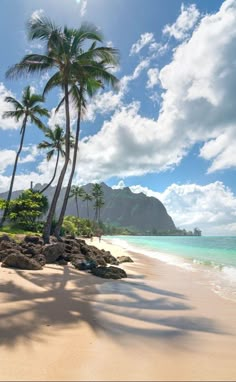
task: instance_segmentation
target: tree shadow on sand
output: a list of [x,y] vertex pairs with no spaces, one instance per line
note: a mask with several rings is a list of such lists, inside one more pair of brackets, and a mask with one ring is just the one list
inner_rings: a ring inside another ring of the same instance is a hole
[[[97,335],[105,334],[119,340],[126,335],[144,337],[162,338],[169,341],[174,340],[180,341],[193,332],[223,333],[213,320],[204,317],[188,316],[186,312],[193,309],[187,302],[184,295],[153,287],[139,280],[106,281],[85,273],[79,272],[68,266],[51,270],[52,274],[40,272],[14,271],[24,279],[24,285],[30,285],[27,289],[23,288],[19,282],[10,281],[4,284],[0,283],[0,297],[1,301],[0,320],[0,345],[13,346],[19,342],[28,343],[32,340],[40,342],[57,335],[58,330],[80,325],[84,321]],[[168,314],[174,311],[176,314]]]

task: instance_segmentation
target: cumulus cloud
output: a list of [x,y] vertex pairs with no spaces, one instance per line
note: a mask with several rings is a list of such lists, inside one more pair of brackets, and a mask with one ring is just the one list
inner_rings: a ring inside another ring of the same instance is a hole
[[150,68],[147,72],[148,79],[146,88],[152,88],[156,85],[158,84],[159,80],[159,72],[158,68]]
[[173,37],[177,40],[182,40],[188,36],[188,32],[194,27],[198,20],[200,16],[200,14],[195,4],[193,4],[186,6],[183,3],[181,6],[181,12],[179,16],[175,22],[171,25],[166,25],[163,30],[163,34],[170,35],[168,36]]
[[13,130],[18,129],[21,125],[21,121],[17,122],[12,118],[3,119],[3,117],[2,116],[5,111],[9,111],[13,110],[11,104],[5,102],[5,97],[12,96],[10,97],[14,97],[14,95],[5,87],[3,83],[0,83],[0,129],[7,130]]
[[81,0],[80,4],[81,2],[80,9],[80,14],[82,18],[86,13],[87,11],[87,0]]
[[1,157],[0,166],[0,174],[4,173],[8,166],[14,164],[16,153],[14,150],[10,150],[4,149],[5,150],[0,150],[0,159]]
[[130,55],[133,55],[138,53],[146,46],[154,42],[155,41],[153,33],[147,33],[141,34],[140,38],[137,42],[133,44],[130,51]]
[[164,192],[160,193],[139,185],[130,186],[131,192],[138,193],[142,192],[148,196],[155,197],[162,201],[171,217],[172,217],[177,227],[189,229],[193,229],[198,226],[202,230],[204,235],[230,235],[235,234],[236,224],[235,225],[236,213],[236,197],[229,188],[225,186],[222,182],[217,181],[203,186],[195,184],[185,184],[181,185],[173,184],[167,188]]

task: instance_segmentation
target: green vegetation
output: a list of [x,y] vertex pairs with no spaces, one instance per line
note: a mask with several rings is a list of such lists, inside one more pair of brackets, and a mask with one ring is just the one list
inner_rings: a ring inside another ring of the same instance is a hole
[[104,204],[104,197],[102,187],[100,184],[96,183],[93,185],[92,192],[92,196],[95,202],[94,201],[95,217],[95,221],[98,222],[101,220],[100,217],[100,215],[101,209]]
[[[17,199],[11,200],[8,204],[7,217],[11,223],[11,226],[21,229],[36,232],[42,229],[42,223],[39,222],[39,218],[47,211],[48,207],[48,200],[44,195],[39,192],[30,190],[24,190]],[[7,200],[0,199],[0,209],[6,209]]]
[[[23,216],[16,218],[13,212],[8,213],[18,161],[23,145],[26,125],[28,121],[45,130],[46,138],[50,141],[43,141],[38,147],[49,150],[47,154],[48,161],[56,155],[55,169],[51,180],[41,192],[45,191],[55,179],[58,168],[59,155],[65,158],[60,172],[43,230],[43,237],[45,242],[49,242],[49,236],[52,231],[52,226],[58,200],[70,159],[72,164],[63,204],[56,224],[54,228],[54,235],[59,236],[64,218],[76,165],[80,130],[81,116],[85,113],[87,104],[92,96],[100,89],[107,85],[115,87],[119,80],[110,72],[118,63],[118,51],[111,47],[103,46],[103,36],[97,28],[88,24],[82,25],[79,29],[57,26],[45,16],[38,16],[30,19],[27,25],[28,38],[32,41],[39,40],[44,46],[44,54],[31,53],[24,56],[20,62],[11,67],[7,72],[7,78],[17,78],[23,75],[27,77],[30,75],[47,73],[52,74],[44,88],[43,97],[32,93],[28,85],[23,94],[22,103],[8,96],[5,100],[13,105],[14,111],[5,112],[5,117],[13,117],[18,121],[23,117],[20,146],[17,153],[7,200],[4,206],[4,211],[0,225],[3,225],[7,217],[12,220],[21,219],[21,224],[35,224],[34,218],[28,210],[29,217],[23,222]],[[64,131],[57,125],[53,131],[45,127],[38,117],[48,116],[48,112],[45,108],[41,108],[38,103],[44,101],[44,96],[55,87],[61,87],[63,94],[56,111],[63,105],[65,112],[65,122]],[[72,101],[77,110],[77,122],[74,147],[73,158],[70,158],[71,140],[71,134],[70,105]],[[95,199],[96,219],[100,220],[100,210],[104,202],[101,196]],[[84,200],[88,203],[92,198],[87,195]]]
[[23,119],[21,128],[20,133],[21,134],[20,145],[17,152],[14,165],[9,189],[7,198],[4,209],[3,215],[0,223],[0,227],[2,227],[8,215],[9,204],[11,199],[15,176],[20,155],[23,146],[27,122],[33,123],[38,127],[44,131],[45,127],[39,117],[45,116],[49,116],[48,110],[40,106],[40,105],[44,100],[43,96],[33,93],[29,85],[24,90],[21,102],[14,98],[9,96],[5,98],[5,102],[9,103],[14,110],[5,111],[3,114],[3,118],[13,118],[17,121]]
[[85,195],[85,192],[83,188],[75,185],[73,187],[72,185],[70,196],[69,194],[69,198],[74,198],[75,200],[77,213],[77,217],[79,217],[79,213],[78,200],[79,198],[83,199]]

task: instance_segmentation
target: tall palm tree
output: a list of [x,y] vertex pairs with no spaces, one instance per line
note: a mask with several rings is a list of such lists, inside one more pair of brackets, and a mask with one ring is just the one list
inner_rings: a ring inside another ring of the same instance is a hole
[[101,184],[95,183],[92,188],[92,195],[95,201],[94,203],[95,215],[95,221],[98,222],[100,218],[100,210],[103,205],[104,205],[104,201],[103,197],[104,195]]
[[[116,77],[109,72],[109,65],[115,66],[118,61],[117,51],[115,50],[108,53],[107,48],[101,47],[101,52],[104,48],[105,53],[103,61],[98,61],[96,55],[96,44],[94,42],[86,53],[81,53],[80,59],[78,61],[80,71],[75,71],[74,78],[75,83],[71,86],[70,93],[72,99],[78,111],[75,141],[75,146],[70,176],[63,202],[61,212],[54,231],[55,236],[59,238],[60,232],[64,217],[72,183],[76,165],[81,121],[82,114],[86,112],[86,106],[87,98],[93,96],[97,90],[104,87],[104,82],[114,87],[117,85],[118,81]],[[62,106],[60,103],[58,107]],[[61,103],[64,101],[63,98]]]
[[55,154],[56,156],[56,161],[53,175],[50,181],[40,192],[42,193],[46,191],[54,181],[57,171],[60,156],[65,158],[65,152],[64,148],[65,142],[65,136],[64,131],[59,125],[55,125],[55,129],[54,130],[49,128],[46,129],[45,135],[48,139],[48,141],[45,140],[38,144],[38,148],[41,149],[48,150],[46,158],[49,162]]
[[83,188],[78,186],[74,186],[76,185],[72,186],[70,195],[69,196],[70,198],[74,198],[75,200],[77,212],[77,216],[79,219],[79,211],[78,200],[79,198],[83,198],[85,194],[85,192]]
[[[69,90],[70,84],[74,82],[74,73],[79,71],[80,67],[78,60],[81,55],[81,51],[82,45],[90,39],[98,42],[102,41],[102,36],[95,27],[87,25],[82,25],[78,30],[58,27],[50,20],[43,16],[39,16],[30,19],[28,23],[28,35],[31,40],[39,39],[45,42],[45,50],[44,54],[31,54],[27,55],[17,64],[8,70],[7,77],[16,77],[24,74],[39,73],[53,69],[54,73],[47,83],[44,89],[44,94],[55,87],[60,86],[64,93],[64,99],[66,123],[65,146],[65,161],[59,177],[58,181],[49,211],[43,233],[44,242],[49,242],[50,232],[53,218],[65,175],[68,165],[70,157],[70,123],[69,100]],[[114,50],[111,48],[106,48],[106,51],[101,51],[100,48],[96,48],[96,58],[105,59]]]
[[85,192],[83,199],[83,201],[86,201],[87,213],[87,217],[89,220],[89,202],[93,200],[92,194],[91,196],[90,194]]
[[14,98],[9,96],[5,98],[5,102],[9,103],[13,108],[15,110],[7,111],[3,112],[3,118],[7,118],[11,117],[18,121],[22,119],[22,124],[20,132],[21,138],[19,147],[16,156],[11,179],[10,186],[8,193],[6,205],[0,224],[1,227],[5,221],[7,216],[13,188],[17,166],[19,158],[23,145],[27,123],[29,122],[36,125],[38,127],[43,130],[45,130],[45,126],[39,117],[49,116],[48,110],[40,105],[44,100],[43,96],[38,94],[33,93],[29,85],[24,89],[21,102]]

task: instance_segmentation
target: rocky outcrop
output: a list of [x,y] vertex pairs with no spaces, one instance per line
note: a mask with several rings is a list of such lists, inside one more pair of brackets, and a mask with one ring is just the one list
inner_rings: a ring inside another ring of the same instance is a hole
[[[61,242],[57,242],[52,236],[51,240],[51,244],[43,245],[43,242],[41,238],[37,236],[26,236],[22,242],[18,243],[4,235],[0,237],[0,261],[3,267],[11,267],[20,269],[39,270],[46,264],[54,263],[65,267],[69,262],[77,269],[83,271],[87,271],[97,276],[105,278],[117,279],[122,278],[127,276],[124,270],[112,265],[119,265],[119,260],[110,253],[110,251],[100,250],[96,247],[88,244],[83,240],[68,236]],[[122,257],[124,261],[133,261],[128,257]],[[107,267],[107,263],[112,266]]]
[[101,266],[91,270],[91,273],[95,275],[96,276],[108,279],[117,279],[126,278],[127,276],[126,272],[122,269],[114,266],[105,267],[101,267]]
[[49,244],[44,246],[42,250],[42,254],[45,256],[46,262],[47,263],[55,263],[59,258],[63,256],[65,250],[65,246],[64,243],[57,243],[53,244]]
[[128,256],[119,256],[121,257],[117,257],[118,264],[119,264],[127,262],[133,262],[133,260]]
[[37,270],[42,269],[42,267],[40,263],[33,259],[26,256],[22,254],[16,253],[18,254],[11,254],[7,256],[4,260],[2,264],[2,267],[6,267],[22,269],[27,270]]

